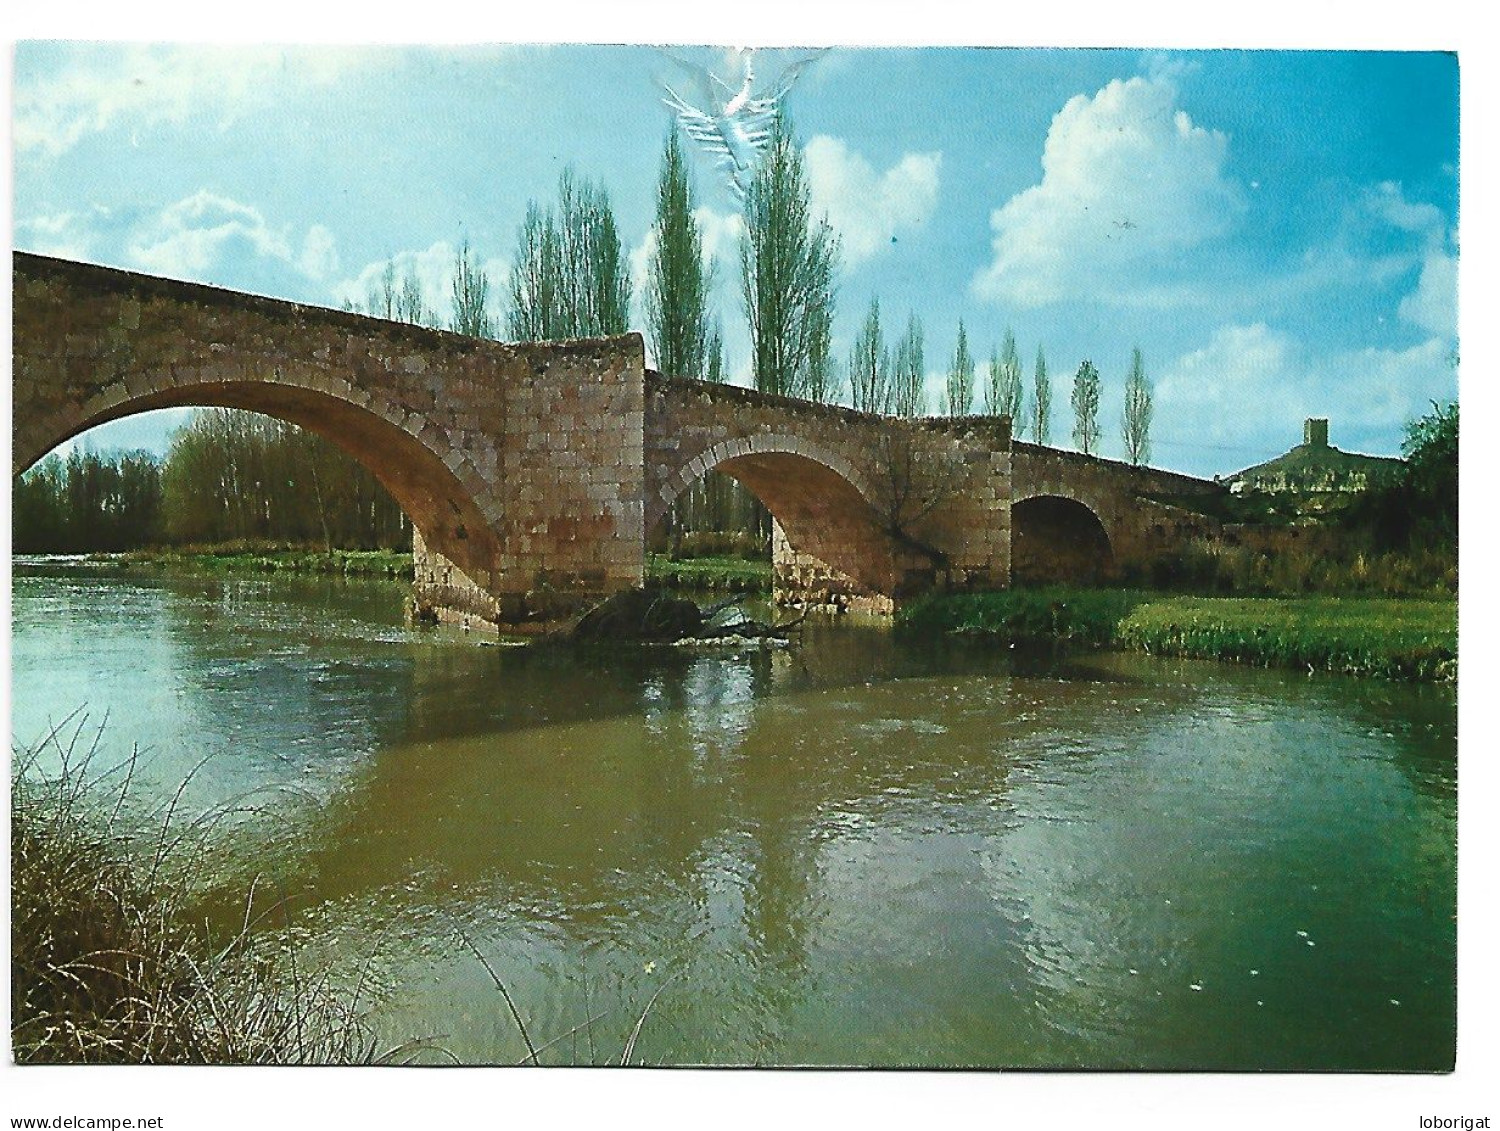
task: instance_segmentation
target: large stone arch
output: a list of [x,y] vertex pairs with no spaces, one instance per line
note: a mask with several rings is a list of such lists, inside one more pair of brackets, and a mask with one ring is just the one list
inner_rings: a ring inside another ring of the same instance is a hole
[[764,504],[778,524],[778,575],[794,569],[822,575],[822,587],[847,588],[846,596],[890,595],[913,564],[882,528],[864,472],[840,453],[798,436],[781,433],[762,433],[715,442],[668,475],[648,511],[648,530],[661,521],[679,496],[710,471],[718,471],[737,480]]
[[1011,571],[1013,584],[1065,583],[1091,584],[1114,576],[1117,570],[1115,539],[1097,503],[1082,496],[1087,493],[1054,490],[1034,493],[1011,503]]
[[266,379],[210,380],[189,365],[128,369],[119,374],[120,380],[80,405],[65,405],[37,419],[18,416],[12,475],[20,475],[59,444],[97,426],[143,412],[167,408],[208,407],[248,410],[273,417],[313,432],[335,444],[367,468],[401,506],[428,546],[444,555],[480,585],[489,585],[498,547],[491,519],[477,500],[485,488],[471,460],[445,460],[432,443],[437,437],[423,434],[422,422],[378,391],[357,390],[348,380],[303,372],[294,360],[268,368]]

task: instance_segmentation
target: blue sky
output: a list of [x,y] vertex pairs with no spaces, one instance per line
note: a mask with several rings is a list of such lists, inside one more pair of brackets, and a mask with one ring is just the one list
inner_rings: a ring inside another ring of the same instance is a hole
[[[1068,445],[1068,382],[1088,357],[1103,374],[1103,454],[1119,456],[1121,391],[1132,348],[1140,346],[1156,391],[1153,463],[1204,474],[1237,470],[1297,443],[1304,416],[1329,416],[1336,446],[1387,455],[1398,451],[1403,425],[1434,400],[1456,396],[1458,60],[1443,53],[837,48],[803,69],[788,100],[818,208],[842,238],[835,353],[842,358],[872,296],[878,296],[892,337],[913,310],[924,323],[933,406],[961,319],[981,360],[1013,329],[1028,371],[1040,345],[1054,383],[1053,442]],[[331,306],[361,297],[387,257],[414,264],[442,312],[454,247],[467,238],[500,283],[528,200],[550,201],[562,167],[605,182],[626,242],[643,263],[661,146],[671,122],[662,83],[684,83],[685,69],[652,46],[224,47],[22,42],[13,57],[13,239],[16,247]],[[694,169],[708,241],[719,257],[716,303],[726,331],[729,372],[748,381],[748,345],[738,291],[736,204],[709,158],[696,152]],[[94,446],[162,446],[173,417],[152,414],[96,431]],[[745,57],[720,48],[673,51],[737,85]],[[803,53],[760,50],[753,64],[766,81]]]

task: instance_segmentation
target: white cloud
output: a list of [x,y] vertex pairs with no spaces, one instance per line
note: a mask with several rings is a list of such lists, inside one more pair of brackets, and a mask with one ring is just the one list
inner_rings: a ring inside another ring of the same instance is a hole
[[268,266],[284,267],[314,280],[337,268],[337,254],[331,232],[316,224],[299,240],[289,226],[275,229],[255,207],[205,190],[170,205],[134,230],[124,247],[127,262],[150,273],[189,280],[234,285],[237,279],[263,277]]
[[1092,97],[1074,96],[1054,118],[1044,148],[1042,180],[992,213],[994,260],[976,275],[971,286],[978,297],[1032,307],[1069,298],[1094,298],[1108,302],[1173,305],[1191,298],[1195,289],[1183,284],[1181,256],[1228,232],[1245,207],[1242,190],[1223,173],[1229,141],[1224,134],[1197,126],[1177,104],[1177,89],[1168,77],[1138,78],[1112,82]]
[[69,44],[67,61],[53,74],[39,75],[19,70],[14,90],[13,135],[16,151],[58,156],[87,136],[120,125],[135,129],[182,123],[196,115],[211,115],[225,126],[241,114],[253,114],[286,94],[289,88],[322,88],[356,67],[381,66],[387,61],[385,52],[367,48],[170,45]]
[[331,231],[322,225],[314,225],[307,233],[299,259],[299,265],[305,274],[313,278],[327,278],[337,271],[340,265],[335,239]]
[[1383,181],[1366,192],[1363,203],[1366,210],[1389,225],[1404,231],[1423,234],[1432,239],[1441,239],[1445,226],[1444,216],[1440,209],[1429,203],[1407,201],[1400,183]]
[[850,270],[886,249],[899,234],[921,226],[932,214],[936,205],[942,156],[939,152],[907,153],[885,173],[878,173],[866,159],[835,137],[816,135],[805,147],[805,163],[814,215],[825,215],[841,239],[843,267]]
[[1416,290],[1403,298],[1398,309],[1400,317],[1432,334],[1449,341],[1457,338],[1457,258],[1440,249],[1433,249],[1424,259]]
[[1158,426],[1180,440],[1232,447],[1261,443],[1267,455],[1299,443],[1301,422],[1312,415],[1330,418],[1334,444],[1358,449],[1361,437],[1398,434],[1403,424],[1421,414],[1430,400],[1453,396],[1453,372],[1449,345],[1436,336],[1405,349],[1367,348],[1319,353],[1287,334],[1259,323],[1218,327],[1204,346],[1184,354],[1166,368],[1155,387]]
[[65,212],[33,217],[16,222],[16,242],[18,247],[41,254],[80,260],[89,259],[99,237],[99,225],[109,219],[109,211],[97,206],[88,213]]

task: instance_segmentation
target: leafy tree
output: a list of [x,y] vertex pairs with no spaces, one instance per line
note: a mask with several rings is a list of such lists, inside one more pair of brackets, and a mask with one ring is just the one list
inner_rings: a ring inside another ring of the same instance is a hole
[[677,133],[674,128],[667,138],[658,179],[654,250],[649,264],[646,297],[647,326],[657,367],[665,374],[700,378],[705,375],[709,357],[708,294],[713,281],[702,260],[702,237],[693,214],[693,193]]
[[819,304],[815,309],[809,312],[809,348],[806,375],[801,393],[806,399],[818,403],[829,403],[837,399],[840,382],[831,353],[832,331],[832,305]]
[[1441,403],[1433,402],[1430,412],[1408,425],[1401,452],[1407,461],[1403,481],[1414,502],[1414,509],[1425,516],[1442,538],[1456,538],[1458,530],[1459,486],[1459,409],[1456,401]]
[[1071,401],[1074,415],[1073,439],[1076,447],[1085,455],[1093,455],[1097,447],[1100,433],[1098,419],[1100,388],[1099,373],[1090,360],[1084,360],[1074,378]]
[[914,313],[909,316],[906,332],[896,346],[892,368],[892,406],[895,414],[904,417],[921,416],[925,409],[924,381],[925,377],[924,338],[921,322]]
[[1039,345],[1035,366],[1032,431],[1036,444],[1046,445],[1050,442],[1052,390],[1043,350]]
[[511,275],[510,306],[507,321],[509,336],[521,340],[543,341],[618,334],[627,330],[630,292],[628,269],[606,190],[592,182],[578,183],[569,169],[560,174],[557,208],[544,211],[531,201],[519,233],[517,261]]
[[483,269],[472,260],[469,242],[465,240],[455,257],[454,272],[451,284],[452,316],[450,327],[454,332],[477,338],[490,338],[494,336],[494,325],[489,310],[489,281]]
[[962,416],[969,413],[972,402],[975,365],[969,346],[965,326],[960,318],[954,355],[949,368],[945,390],[945,414],[949,416]]
[[801,153],[795,143],[789,122],[783,115],[774,122],[765,151],[745,196],[745,230],[740,246],[742,296],[751,334],[753,380],[760,391],[785,395],[803,395],[826,382],[827,332],[832,322],[838,242],[826,219],[813,220]]
[[1138,347],[1133,350],[1131,366],[1126,382],[1122,426],[1125,453],[1130,463],[1137,465],[1148,462],[1151,454],[1149,433],[1153,414],[1153,397],[1150,382],[1146,375],[1141,351]]
[[1022,369],[1013,332],[1007,328],[1000,351],[991,355],[986,392],[986,411],[993,415],[1003,415],[1011,418],[1013,434],[1018,438],[1024,430],[1023,408],[1024,394]]
[[371,473],[329,441],[284,422],[252,413],[223,409],[201,409],[173,435],[161,477],[165,535],[168,541],[208,543],[249,539],[350,548],[403,547],[409,544],[409,527],[402,512]]
[[890,358],[885,346],[880,321],[879,301],[877,297],[872,297],[869,309],[851,348],[848,364],[851,404],[857,410],[882,414],[891,412]]

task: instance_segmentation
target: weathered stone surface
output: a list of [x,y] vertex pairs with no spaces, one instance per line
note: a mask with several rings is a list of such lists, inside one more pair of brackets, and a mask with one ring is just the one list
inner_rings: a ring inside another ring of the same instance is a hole
[[450,618],[533,626],[642,583],[646,538],[681,493],[709,470],[727,472],[761,499],[776,519],[775,574],[780,599],[883,609],[929,587],[974,588],[1010,585],[1014,534],[1029,572],[1079,554],[1062,521],[1016,530],[1034,499],[1069,500],[1103,532],[1080,552],[1100,558],[1104,576],[1128,562],[1146,562],[1215,525],[1171,503],[1182,496],[1223,490],[1217,484],[1012,441],[1006,419],[900,420],[647,372],[640,335],[588,341],[515,345],[23,253],[14,253],[13,474],[19,474],[61,441],[98,424],[156,407],[217,406],[264,412],[325,435],[371,469],[410,516],[415,532],[415,607]]

